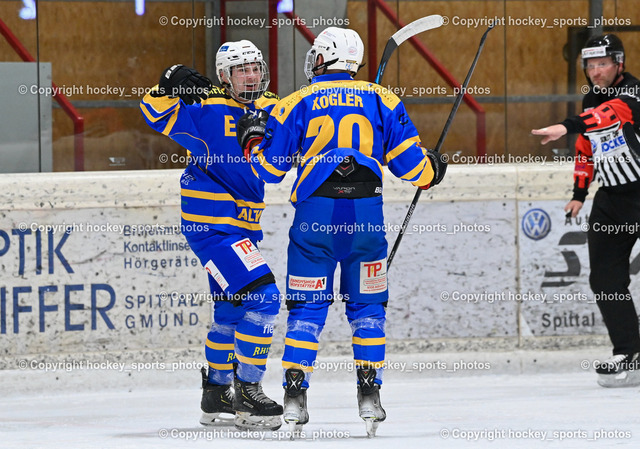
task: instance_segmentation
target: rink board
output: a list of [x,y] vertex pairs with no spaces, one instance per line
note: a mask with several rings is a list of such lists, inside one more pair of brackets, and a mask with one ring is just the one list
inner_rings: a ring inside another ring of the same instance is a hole
[[[158,171],[33,174],[4,176],[0,217],[0,264],[4,273],[0,286],[0,367],[15,367],[24,355],[31,360],[77,353],[133,352],[153,354],[197,349],[202,346],[210,321],[210,303],[206,274],[179,230],[179,170]],[[423,194],[389,273],[388,344],[402,347],[406,342],[445,339],[485,339],[512,341],[540,337],[602,335],[606,333],[588,288],[588,257],[585,232],[580,225],[587,221],[590,199],[578,219],[566,220],[562,209],[570,195],[571,167],[567,165],[494,165],[486,166],[452,166],[444,184]],[[279,186],[268,185],[267,206],[261,221],[266,236],[259,247],[275,274],[280,290],[285,288],[287,233],[295,211],[287,201],[292,175]],[[385,182],[385,230],[392,246],[415,189],[387,175]],[[349,346],[350,332],[343,313],[344,304],[335,303],[323,334],[321,350]],[[284,306],[276,324],[275,342],[282,341],[286,312]],[[532,209],[537,215],[526,225],[523,220]],[[631,288],[638,282],[634,273]]]

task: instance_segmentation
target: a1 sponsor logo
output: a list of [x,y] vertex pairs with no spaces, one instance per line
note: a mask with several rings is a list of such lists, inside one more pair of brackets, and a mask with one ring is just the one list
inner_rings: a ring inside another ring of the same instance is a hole
[[327,277],[305,277],[289,275],[288,285],[290,289],[308,291],[321,291],[326,289],[327,283]]

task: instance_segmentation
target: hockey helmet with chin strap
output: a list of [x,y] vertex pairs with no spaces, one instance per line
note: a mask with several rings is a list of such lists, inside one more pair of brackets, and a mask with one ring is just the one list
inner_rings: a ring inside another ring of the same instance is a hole
[[[354,75],[360,69],[362,60],[364,55],[364,45],[358,33],[354,30],[335,27],[329,27],[320,33],[316,38],[310,50],[307,52],[304,71],[310,82],[315,75],[314,71],[320,71],[324,73],[328,70],[338,70],[350,72]],[[322,64],[316,66],[317,55],[322,55],[324,60]]]
[[[216,72],[221,85],[225,87],[231,94],[234,97],[242,102],[251,102],[260,98],[267,89],[270,79],[268,68],[263,58],[261,51],[249,40],[242,40],[235,42],[226,42],[219,49],[216,55]],[[254,84],[245,84],[245,86],[235,86],[232,80],[232,69],[246,64],[257,64],[261,74],[260,80]],[[253,89],[246,89],[249,85]]]

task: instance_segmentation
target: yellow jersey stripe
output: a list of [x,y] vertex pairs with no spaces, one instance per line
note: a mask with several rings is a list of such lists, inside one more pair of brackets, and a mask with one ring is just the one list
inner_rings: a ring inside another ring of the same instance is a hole
[[[207,151],[207,155],[206,159],[207,163],[205,167],[205,171],[208,167],[210,159],[211,160],[210,156],[210,152],[208,144],[202,139],[191,134],[184,132],[180,132],[173,134],[174,136],[179,135],[186,135],[195,140],[197,140],[201,142],[205,147]],[[171,127],[173,127],[173,122],[174,124],[178,114],[176,112],[174,120],[174,116],[170,121]],[[189,150],[189,155],[193,154]]]
[[149,112],[146,104],[142,103],[140,105],[141,110],[148,120],[153,123],[163,118],[164,116],[165,115],[156,118]]
[[216,217],[201,215],[193,214],[189,214],[182,211],[181,215],[185,220],[200,223],[205,223],[215,225],[230,225],[254,231],[262,230],[259,223],[250,223],[239,220],[229,217]]
[[297,340],[290,338],[286,338],[285,341],[285,346],[289,346],[297,348],[306,349],[317,351],[318,351],[319,345],[318,343]]
[[304,180],[309,174],[315,165],[317,158],[313,158],[312,161],[307,164],[303,170],[302,174],[298,178],[296,181],[295,188],[292,193],[291,198],[292,203],[297,203],[297,191],[298,187],[302,184]]
[[263,109],[268,106],[277,104],[280,99],[277,95],[273,94],[273,95],[266,96],[264,95],[257,100],[254,103],[257,108]]
[[231,98],[219,97],[210,97],[200,103],[203,105],[225,105],[231,107],[245,108],[244,106],[235,100]]
[[241,207],[248,207],[254,209],[263,209],[266,207],[264,202],[260,203],[250,202],[233,198],[230,194],[226,193],[221,193],[205,192],[182,188],[181,191],[181,195],[186,197],[218,201],[233,201]]
[[377,160],[372,158],[376,163],[377,164],[381,174],[382,174],[381,181],[384,181],[385,171],[383,168],[382,164]]
[[385,155],[385,160],[387,164],[396,157],[403,153],[407,149],[415,143],[420,143],[420,139],[419,136],[416,136],[406,140],[399,145],[394,148]]
[[423,170],[428,162],[428,157],[425,156],[423,160],[418,163],[415,168],[410,171],[401,177],[401,179],[408,180],[415,177],[416,176]]
[[[209,93],[209,97],[201,102],[201,105],[225,105],[231,107],[235,107],[244,109],[245,105],[228,96],[227,91],[214,86]],[[276,96],[269,98],[262,96],[254,103],[257,108],[262,109],[270,105],[277,103],[278,99]]]
[[435,175],[434,170],[433,172],[433,168],[430,163],[429,166],[425,167],[425,168],[420,176],[420,178],[412,183],[413,185],[418,186],[424,186],[430,183],[433,179]]
[[179,98],[169,98],[168,96],[158,97],[153,97],[148,93],[143,99],[142,104],[146,107],[150,107],[153,112],[158,117],[154,118],[152,112],[148,111],[151,115],[154,122],[161,118],[165,116],[168,110],[174,106],[179,102]]
[[275,176],[280,177],[285,176],[286,172],[278,169],[268,162],[267,163],[266,159],[263,154],[263,150],[259,150],[252,156],[256,156],[258,159],[260,164],[266,171]]
[[178,109],[174,109],[176,110],[173,110],[165,128],[163,129],[162,134],[169,136],[170,133],[177,120],[178,116],[178,112],[177,114]]

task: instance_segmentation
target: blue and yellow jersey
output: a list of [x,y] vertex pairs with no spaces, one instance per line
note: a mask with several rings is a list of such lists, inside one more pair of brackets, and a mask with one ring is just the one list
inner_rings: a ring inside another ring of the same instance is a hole
[[140,105],[144,118],[152,128],[168,136],[188,150],[188,165],[181,179],[181,213],[184,234],[204,229],[212,229],[227,233],[243,235],[256,240],[262,240],[262,233],[259,221],[264,208],[264,183],[244,157],[236,137],[236,122],[246,111],[258,109],[271,110],[279,99],[274,93],[266,92],[259,100],[249,104],[242,104],[231,98],[224,90],[214,87],[206,100],[199,104],[187,105],[178,98],[145,96]]
[[347,155],[353,155],[360,164],[369,167],[383,179],[382,166],[386,164],[394,175],[417,186],[430,184],[434,174],[425,149],[421,147],[417,130],[409,118],[404,106],[397,96],[381,86],[367,81],[356,81],[347,73],[316,76],[311,85],[301,89],[278,102],[272,111],[267,124],[265,139],[252,150],[252,163],[259,175],[267,182],[276,183],[282,180],[286,172],[290,170],[295,159],[300,158],[297,175],[290,198],[294,205],[310,196]]

